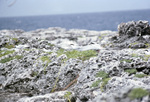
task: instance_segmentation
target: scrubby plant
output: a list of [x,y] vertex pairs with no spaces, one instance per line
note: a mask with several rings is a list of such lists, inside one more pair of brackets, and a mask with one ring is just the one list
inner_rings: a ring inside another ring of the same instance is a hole
[[126,72],[130,74],[136,74],[137,70],[135,69],[125,69],[125,73]]
[[141,98],[150,94],[147,90],[140,88],[135,88],[133,89],[129,92],[128,97],[133,100],[133,99],[140,98]]
[[66,92],[64,96],[64,98],[65,98],[70,102],[71,102],[71,97],[72,93],[70,92]]
[[149,75],[143,74],[135,74],[135,77],[142,78],[147,76]]
[[100,82],[103,80],[98,80],[94,82],[91,86],[92,87],[98,87]]
[[96,75],[96,77],[107,78],[108,78],[108,74],[104,71],[99,71]]

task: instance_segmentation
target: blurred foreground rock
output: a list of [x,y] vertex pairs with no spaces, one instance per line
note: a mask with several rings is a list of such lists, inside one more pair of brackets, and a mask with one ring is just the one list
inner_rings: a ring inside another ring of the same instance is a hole
[[74,29],[68,30],[61,28],[57,28],[39,29],[35,31],[25,32],[21,30],[1,30],[0,33],[0,102],[150,102],[150,54],[149,43],[150,27],[147,21],[139,21],[133,22],[123,23],[119,25],[118,32],[112,31],[93,31]]

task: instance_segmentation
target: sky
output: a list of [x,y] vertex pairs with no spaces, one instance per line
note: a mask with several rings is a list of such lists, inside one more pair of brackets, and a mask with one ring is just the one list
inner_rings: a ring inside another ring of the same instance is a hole
[[65,14],[82,13],[101,12],[114,11],[131,10],[150,9],[150,0],[18,0],[11,6],[10,6],[14,0],[0,0],[0,17],[4,17],[23,16],[27,16],[42,15],[46,15]]

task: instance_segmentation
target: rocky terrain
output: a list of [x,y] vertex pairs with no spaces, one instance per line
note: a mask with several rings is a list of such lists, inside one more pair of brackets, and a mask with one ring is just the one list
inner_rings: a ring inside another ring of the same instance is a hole
[[94,31],[74,29],[67,30],[62,28],[57,28],[39,29],[34,31],[26,32],[19,30],[1,30],[0,33],[0,102],[150,102],[150,24],[146,21],[139,21],[135,22],[133,21],[131,22],[123,23],[118,26],[118,31]]

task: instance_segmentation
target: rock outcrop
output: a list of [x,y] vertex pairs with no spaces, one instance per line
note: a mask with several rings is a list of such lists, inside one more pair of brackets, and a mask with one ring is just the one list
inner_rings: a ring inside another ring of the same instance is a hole
[[25,32],[21,30],[1,30],[0,33],[0,101],[3,102],[150,102],[150,52],[149,45],[150,27],[147,21],[139,21],[135,22],[122,23],[119,26],[118,32],[108,31],[93,31],[74,29],[68,30],[61,28],[56,28],[40,29],[35,31]]

